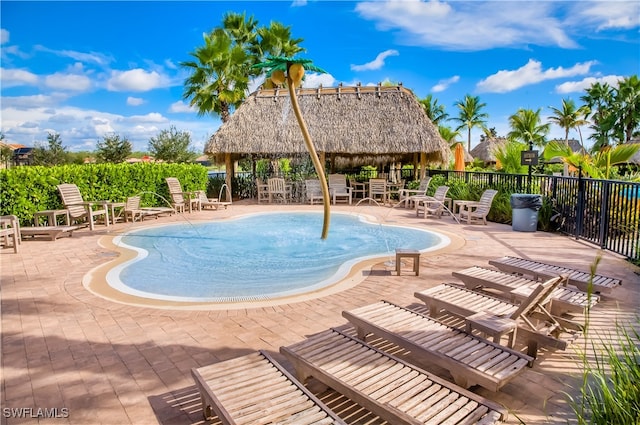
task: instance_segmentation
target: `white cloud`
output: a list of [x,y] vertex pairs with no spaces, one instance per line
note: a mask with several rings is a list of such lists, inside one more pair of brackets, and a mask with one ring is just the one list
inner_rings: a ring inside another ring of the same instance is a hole
[[294,7],[299,7],[306,6],[307,4],[307,0],[293,0],[291,6]]
[[31,85],[37,85],[39,79],[37,75],[25,70],[18,69],[14,69],[0,68],[0,79],[3,88],[14,87],[18,86]]
[[0,29],[0,44],[4,44],[8,42],[9,42],[10,35],[9,31],[8,31],[4,29]]
[[91,52],[87,53],[70,50],[59,50],[51,49],[41,45],[37,45],[33,47],[35,50],[50,53],[62,57],[66,57],[71,58],[78,61],[92,63],[103,66],[107,65],[114,60],[112,58],[99,52]]
[[151,113],[144,115],[134,115],[123,119],[123,121],[134,123],[167,123],[170,121],[160,113],[155,113]]
[[501,93],[510,92],[525,86],[538,83],[547,80],[584,75],[590,71],[591,66],[595,64],[595,60],[577,64],[570,68],[566,68],[560,67],[543,70],[541,62],[531,59],[527,64],[520,68],[515,70],[502,70],[488,77],[477,84],[476,88],[478,92]]
[[576,25],[588,23],[596,28],[596,31],[601,31],[615,29],[630,29],[640,27],[640,3],[636,1],[595,1],[591,2],[576,2],[572,10]]
[[313,73],[305,74],[305,78],[303,82],[302,87],[307,88],[316,88],[321,85],[324,87],[332,87],[335,83],[335,79],[332,75],[324,73],[324,74]]
[[458,82],[461,78],[458,76],[454,76],[452,77],[447,79],[441,80],[434,86],[431,88],[431,92],[435,93],[444,91],[445,90],[451,85]]
[[555,89],[556,93],[562,94],[571,93],[584,93],[586,89],[590,88],[593,84],[598,83],[606,83],[613,87],[617,87],[619,81],[625,78],[621,76],[612,75],[607,76],[598,78],[592,77],[585,78],[579,81],[570,82],[566,82],[556,86]]
[[141,98],[134,97],[128,96],[126,101],[127,105],[134,106],[139,106],[145,103],[145,100]]
[[50,88],[58,90],[62,90],[79,92],[88,91],[92,86],[91,80],[87,76],[75,74],[57,73],[45,77],[45,85]]
[[190,106],[184,102],[182,101],[178,101],[176,102],[175,102],[170,105],[169,112],[176,113],[191,113],[196,112],[196,109]]
[[155,71],[149,72],[139,68],[126,71],[112,71],[110,77],[107,82],[107,89],[111,91],[133,91],[142,92],[151,90],[157,88],[167,86],[167,79]]
[[399,56],[399,51],[391,49],[380,53],[373,61],[360,65],[350,65],[351,70],[356,71],[360,71],[375,70],[379,69],[383,67],[385,63],[385,59],[390,56]]
[[577,45],[565,32],[564,23],[555,17],[557,5],[553,2],[494,1],[482,2],[452,2],[446,3],[438,1],[407,0],[384,2],[361,2],[356,7],[356,11],[366,19],[376,21],[378,29],[386,31],[398,30],[399,42],[408,45],[435,47],[450,50],[475,51],[501,47],[522,46],[533,44],[544,46],[557,46],[565,48],[573,48]]

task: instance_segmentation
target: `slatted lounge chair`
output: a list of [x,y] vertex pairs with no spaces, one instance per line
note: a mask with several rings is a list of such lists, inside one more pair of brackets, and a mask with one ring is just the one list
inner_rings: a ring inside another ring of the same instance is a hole
[[63,236],[71,237],[74,231],[82,227],[77,225],[57,225],[55,226],[38,226],[30,227],[32,226],[24,227],[20,227],[20,233],[24,239],[24,237],[36,237],[40,236],[47,240],[54,241],[59,238]]
[[583,329],[580,324],[555,316],[551,315],[545,307],[553,291],[565,278],[557,277],[541,283],[522,303],[516,304],[482,293],[472,291],[458,285],[444,284],[413,294],[419,299],[426,303],[430,311],[429,315],[436,318],[442,310],[457,316],[465,318],[467,326],[472,322],[481,320],[490,321],[493,317],[497,321],[502,318],[507,318],[518,322],[518,335],[523,336],[527,343],[528,349],[527,354],[532,357],[537,357],[538,345],[563,350],[574,340],[580,336]]
[[419,364],[427,368],[429,364],[435,364],[449,371],[453,377],[456,384],[465,388],[478,385],[495,392],[534,363],[533,358],[522,353],[491,342],[485,339],[473,336],[466,332],[446,325],[421,313],[404,308],[385,301],[380,302],[350,311],[343,311],[343,316],[356,328],[358,337],[364,341],[367,334],[374,334],[410,351],[412,355]]
[[[560,275],[566,275],[568,279],[567,283],[575,286],[582,291],[587,292],[589,280],[591,279],[590,273],[567,267],[550,264],[532,260],[509,256],[506,256],[501,258],[489,261],[489,264],[503,271],[511,273],[518,273],[531,276],[537,280],[545,280]],[[622,284],[621,279],[596,274],[593,278],[593,288],[592,292],[599,293],[609,293],[614,289]]]
[[443,185],[436,188],[434,196],[415,196],[411,198],[415,203],[416,216],[419,216],[422,209],[424,219],[428,215],[432,215],[440,219],[444,211],[445,199],[449,189],[449,187]]
[[199,190],[201,191],[196,191],[196,195],[199,202],[200,209],[209,209],[216,210],[221,207],[225,209],[233,202],[221,201],[220,202],[219,198],[208,198],[204,190]]
[[411,196],[426,196],[427,191],[432,177],[426,177],[421,180],[417,189],[411,189],[403,188],[398,191],[399,196],[399,200],[404,202],[405,208],[410,207],[412,203]]
[[90,230],[94,230],[95,226],[94,217],[102,217],[105,224],[108,228],[109,224],[108,207],[109,201],[84,201],[82,196],[76,184],[59,184],[57,188],[61,197],[63,205],[69,212],[70,221],[76,222],[79,220],[86,220],[89,224]]
[[251,354],[203,367],[192,369],[192,375],[201,396],[204,418],[209,419],[214,413],[224,425],[241,424],[294,424],[298,425],[333,424],[346,424],[264,351]]
[[315,201],[322,204],[323,200],[322,192],[320,182],[318,179],[311,179],[309,180],[305,180],[306,198],[305,196],[306,201],[313,205]]
[[498,192],[492,189],[488,189],[483,192],[479,201],[475,202],[465,202],[461,204],[459,215],[460,222],[466,219],[467,224],[472,224],[473,221],[480,221],[485,225],[487,225],[487,220],[486,218],[490,211],[493,200]]
[[124,220],[125,222],[129,221],[134,222],[137,220],[143,221],[145,217],[152,217],[157,219],[161,211],[147,208],[141,208],[140,203],[141,199],[140,196],[134,196],[132,197],[128,197],[124,208]]
[[328,177],[328,183],[329,189],[333,204],[335,204],[338,200],[342,199],[350,205],[352,204],[352,188],[347,185],[347,181],[345,175],[341,174],[330,174]]
[[19,249],[19,245],[21,242],[21,237],[19,221],[16,215],[5,215],[0,217],[0,240],[2,240],[5,247],[9,246],[9,241],[11,238],[12,242],[11,242],[13,249],[14,253],[18,253]]
[[329,329],[290,346],[280,348],[281,352],[294,367],[298,379],[304,383],[311,377],[330,387],[391,424],[456,423],[475,423],[490,424],[504,420],[506,413],[505,409],[495,403],[425,371],[400,359],[368,345],[335,329]]
[[[451,272],[453,276],[461,280],[468,289],[475,289],[480,287],[489,288],[500,292],[502,296],[514,302],[519,303],[525,300],[538,285],[540,281],[508,273],[483,267],[474,266],[463,270]],[[565,313],[581,313],[597,304],[600,298],[596,295],[590,296],[586,293],[567,286],[559,286],[552,292],[551,307],[550,312],[555,315],[561,315]]]
[[267,183],[266,183],[261,179],[257,178],[256,181],[257,196],[257,200],[258,204],[264,202],[262,201],[269,202],[269,187]]
[[195,192],[183,192],[181,184],[177,178],[171,177],[167,177],[165,180],[168,186],[172,204],[172,206],[176,212],[180,212],[184,213],[186,205],[188,205],[190,214],[194,210],[200,210],[199,201]]
[[379,199],[385,206],[390,200],[390,196],[386,178],[378,178],[374,179],[369,179],[369,191],[368,196],[370,199],[369,204],[372,199],[376,203]]

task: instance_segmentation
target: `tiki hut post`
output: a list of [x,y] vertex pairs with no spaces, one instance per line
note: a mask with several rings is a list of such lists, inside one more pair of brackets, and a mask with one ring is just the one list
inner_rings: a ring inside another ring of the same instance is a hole
[[[225,153],[225,167],[226,171],[225,180],[230,196],[232,197],[232,180],[235,173],[232,160],[231,153]],[[225,201],[229,202],[233,199],[228,199]],[[222,199],[219,200],[222,201]]]

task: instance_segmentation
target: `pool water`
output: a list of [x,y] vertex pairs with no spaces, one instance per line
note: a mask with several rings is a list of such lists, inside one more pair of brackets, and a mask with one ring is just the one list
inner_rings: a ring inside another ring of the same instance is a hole
[[326,287],[344,278],[356,262],[379,257],[395,258],[395,248],[406,248],[426,251],[440,248],[449,243],[449,239],[440,234],[408,227],[392,226],[368,222],[360,215],[332,213],[328,239],[321,240],[322,214],[311,212],[289,213],[265,213],[203,223],[185,223],[151,227],[133,231],[116,238],[114,243],[138,251],[137,257],[112,269],[107,274],[108,284],[121,292],[152,299],[192,302],[225,302],[269,299],[300,294]]

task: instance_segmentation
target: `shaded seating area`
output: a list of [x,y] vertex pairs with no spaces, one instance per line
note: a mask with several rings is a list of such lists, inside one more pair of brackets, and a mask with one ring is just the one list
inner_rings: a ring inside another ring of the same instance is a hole
[[208,421],[214,413],[223,424],[255,424],[259,423],[286,424],[346,424],[269,355],[263,351],[254,353],[206,366],[192,369],[192,375],[201,397],[204,418]]
[[95,230],[95,218],[100,216],[106,226],[109,227],[109,220],[108,207],[109,201],[85,201],[76,184],[59,184],[57,187],[63,204],[69,213],[70,222],[87,221],[91,230]]
[[420,313],[385,301],[380,302],[349,311],[343,311],[343,316],[356,328],[359,339],[365,341],[368,333],[380,337],[410,351],[412,360],[427,368],[434,364],[448,370],[454,378],[454,382],[464,388],[479,385],[492,391],[496,391],[533,364],[533,358],[514,350],[472,335],[462,330],[447,325]]
[[[567,276],[567,283],[576,287],[584,292],[588,292],[588,288],[591,277],[590,272],[533,260],[510,256],[507,256],[489,261],[489,264],[502,271],[510,273],[517,273],[529,276],[536,280],[545,280],[556,276],[563,275]],[[618,278],[595,274],[592,281],[593,288],[593,292],[600,293],[609,293],[618,286],[622,285],[622,281]]]

